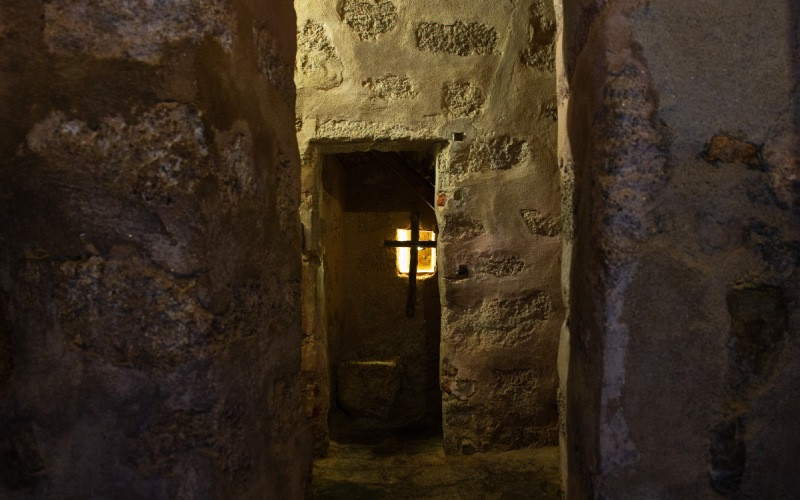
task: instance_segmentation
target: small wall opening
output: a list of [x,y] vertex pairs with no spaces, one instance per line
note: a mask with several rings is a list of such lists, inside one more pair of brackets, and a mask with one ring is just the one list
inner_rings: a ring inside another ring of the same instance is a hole
[[[396,229],[396,242],[401,243],[409,242],[410,245],[395,248],[397,271],[400,275],[408,276],[412,266],[412,250],[417,254],[417,262],[416,267],[417,279],[424,279],[434,275],[436,268],[436,249],[432,247],[415,246],[410,243],[413,239],[413,229]],[[418,241],[422,243],[435,243],[435,231],[420,230],[417,235]]]
[[413,217],[417,217],[418,240],[435,239],[436,218],[431,204],[433,200],[434,156],[427,152],[368,152],[325,154],[321,162],[319,217],[321,225],[321,255],[330,401],[328,420],[330,439],[335,442],[361,442],[386,438],[441,435],[441,396],[438,371],[441,315],[438,280],[430,248],[419,249],[413,291],[410,287],[408,267],[398,270],[398,253],[407,258],[411,251],[408,246],[391,246],[391,242],[406,244],[397,230],[411,230]]

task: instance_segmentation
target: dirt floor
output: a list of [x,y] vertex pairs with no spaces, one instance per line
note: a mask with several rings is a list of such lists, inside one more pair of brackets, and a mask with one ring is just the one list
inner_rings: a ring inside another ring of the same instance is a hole
[[313,498],[318,499],[513,499],[560,499],[558,447],[445,457],[441,445],[441,438],[432,436],[405,438],[380,436],[371,442],[340,444],[331,441],[329,457],[315,461],[313,476]]

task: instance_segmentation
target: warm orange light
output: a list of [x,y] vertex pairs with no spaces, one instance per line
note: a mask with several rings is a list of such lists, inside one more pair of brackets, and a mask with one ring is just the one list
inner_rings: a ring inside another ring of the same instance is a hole
[[[417,247],[418,257],[417,274],[432,274],[435,272],[436,260],[435,248],[431,248]],[[409,274],[410,256],[410,247],[397,247],[397,268],[399,273],[404,274]],[[396,241],[410,241],[411,237],[411,230],[405,229],[396,229]],[[419,241],[435,241],[435,233],[432,231],[419,230]]]

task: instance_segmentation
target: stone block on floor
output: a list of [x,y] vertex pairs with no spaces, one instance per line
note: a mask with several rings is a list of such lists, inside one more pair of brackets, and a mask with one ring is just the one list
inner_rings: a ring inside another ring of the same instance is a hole
[[394,360],[354,360],[340,363],[337,368],[338,401],[341,408],[353,416],[366,417],[382,420],[390,417],[399,388],[403,371],[402,366]]

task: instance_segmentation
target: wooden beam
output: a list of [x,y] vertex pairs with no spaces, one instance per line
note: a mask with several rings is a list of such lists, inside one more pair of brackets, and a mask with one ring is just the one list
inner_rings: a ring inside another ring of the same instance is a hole
[[[412,245],[410,241],[405,241],[385,240],[383,244],[387,247],[397,248],[404,247],[411,247]],[[435,248],[437,243],[436,241],[420,241],[414,246],[420,248]]]
[[432,185],[407,162],[400,154],[393,152],[383,152],[369,151],[371,161],[387,166],[397,173],[428,206],[435,210],[434,202],[435,196],[435,187]]
[[419,243],[419,214],[412,211],[411,218],[411,242],[414,246],[410,247],[410,260],[408,278],[409,276],[409,282],[406,309],[406,317],[413,317],[415,308],[416,296],[416,280],[418,261],[418,252],[415,246]]

